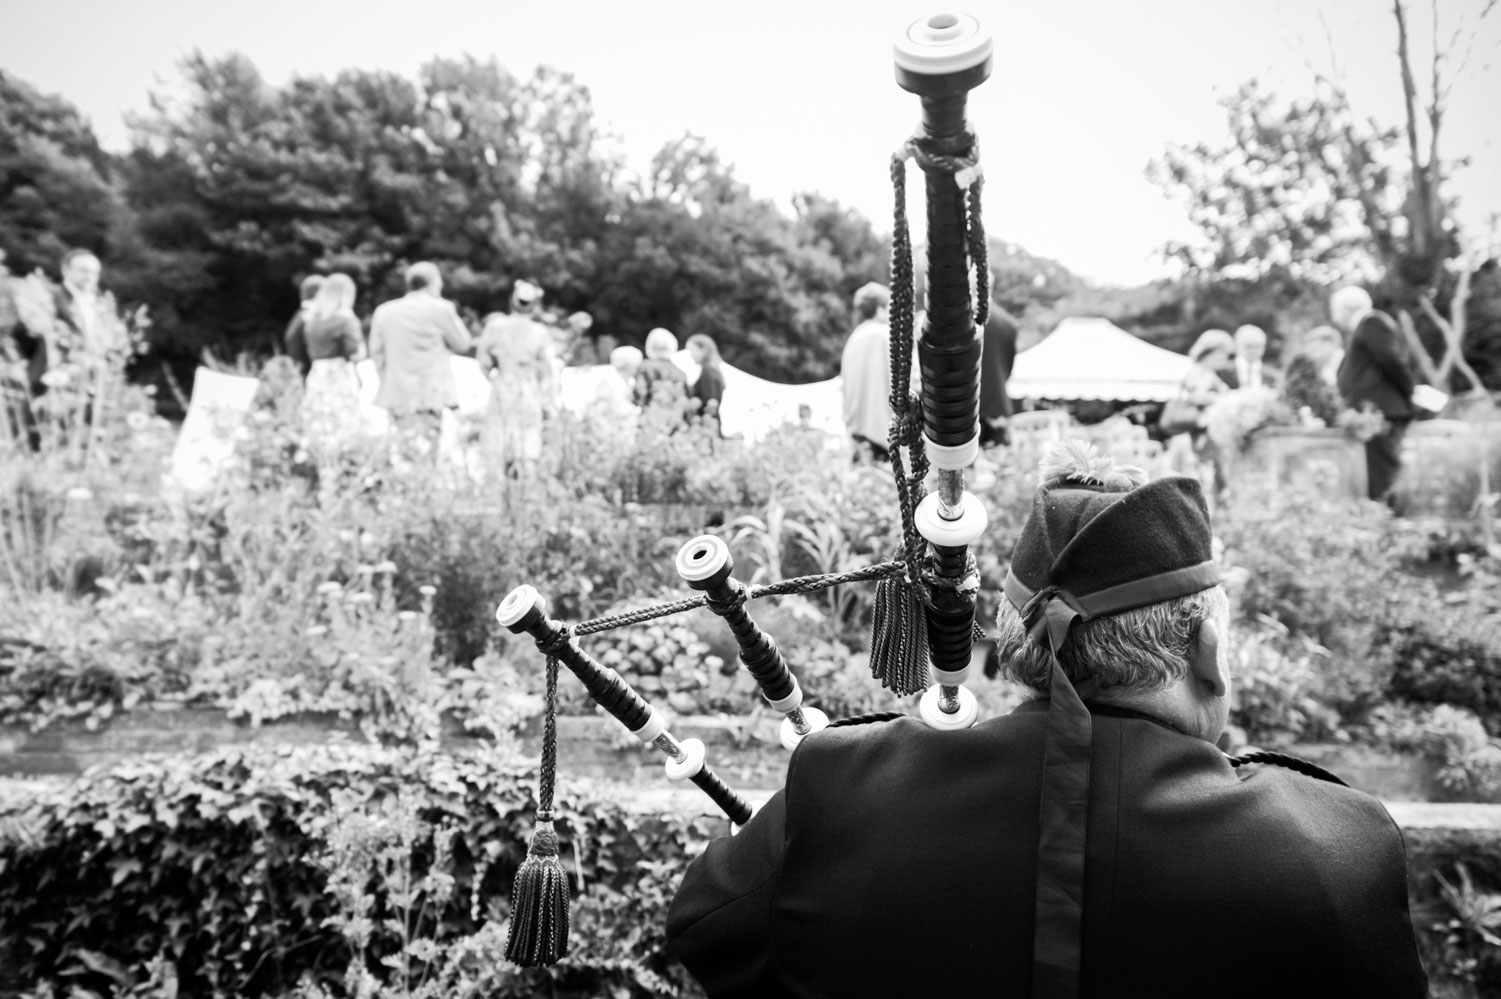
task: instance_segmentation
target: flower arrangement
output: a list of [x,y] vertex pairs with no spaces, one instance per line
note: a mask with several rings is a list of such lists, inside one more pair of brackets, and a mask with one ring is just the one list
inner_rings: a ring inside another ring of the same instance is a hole
[[1211,440],[1225,453],[1234,453],[1243,450],[1254,432],[1267,426],[1280,425],[1293,425],[1296,421],[1279,393],[1274,389],[1258,386],[1231,391],[1220,396],[1205,410],[1205,428]]
[[1372,439],[1386,429],[1387,423],[1385,416],[1367,402],[1359,409],[1343,409],[1337,417],[1337,426],[1353,439],[1363,443]]

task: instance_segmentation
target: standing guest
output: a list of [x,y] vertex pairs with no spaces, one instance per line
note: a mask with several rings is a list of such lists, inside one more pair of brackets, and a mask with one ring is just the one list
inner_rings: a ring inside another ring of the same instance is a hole
[[551,330],[537,319],[542,300],[542,290],[529,281],[517,281],[512,291],[509,315],[499,314],[488,317],[478,342],[477,361],[491,383],[490,400],[482,435],[488,463],[513,478],[532,478],[542,455],[543,420],[556,412],[558,404],[558,369]]
[[[562,324],[562,329],[567,331],[567,335],[564,339],[567,346],[566,351],[559,349],[559,358],[562,364],[583,366],[599,363],[596,345],[589,339],[588,334],[593,325],[593,319],[587,312],[579,311],[569,315]],[[609,354],[605,354],[606,362]]]
[[1211,329],[1200,335],[1187,353],[1193,363],[1185,377],[1180,390],[1201,412],[1218,397],[1233,388],[1231,382],[1235,380],[1234,369],[1234,340],[1225,330]]
[[1234,335],[1234,359],[1233,374],[1227,380],[1232,388],[1274,387],[1280,383],[1280,373],[1264,362],[1267,340],[1265,332],[1258,326],[1247,324],[1237,328]]
[[[963,731],[941,731],[900,712],[864,715],[809,734],[792,754],[784,786],[735,835],[717,838],[689,865],[667,915],[668,947],[713,998],[777,996],[1021,996],[1263,999],[1271,996],[1423,999],[1428,988],[1411,921],[1402,833],[1379,801],[1312,767],[1313,776],[1272,765],[1235,768],[1216,744],[1227,724],[1231,696],[1229,602],[1220,582],[1208,512],[1198,482],[1178,476],[1145,483],[1145,472],[1103,464],[1076,441],[1045,460],[1034,504],[1013,552],[997,622],[997,656],[1007,675],[1034,699]],[[1227,962],[1231,954],[1268,956]]]
[[301,302],[298,312],[289,323],[284,335],[284,347],[288,356],[294,361],[305,379],[311,370],[311,361],[306,344],[305,325],[315,297],[324,280],[321,275],[309,275],[301,281],[299,288]]
[[13,333],[18,350],[26,362],[28,381],[35,397],[45,392],[44,373],[71,361],[79,361],[102,352],[99,312],[101,301],[99,286],[102,267],[97,255],[85,249],[70,249],[61,259],[62,282],[53,295],[53,312],[58,324],[55,329],[30,330],[23,324],[17,326]]
[[689,392],[696,414],[718,429],[720,424],[720,414],[725,385],[719,350],[713,338],[705,334],[694,334],[687,340],[687,348],[692,358],[700,367],[699,377]]
[[856,460],[889,460],[887,445],[891,419],[890,398],[890,331],[888,323],[890,292],[884,284],[870,282],[858,289],[852,300],[857,323],[843,349],[840,366],[843,388],[843,409],[846,428],[856,447]]
[[[98,257],[90,251],[82,249],[71,249],[63,256],[61,265],[62,285],[56,297],[57,315],[60,321],[76,335],[74,343],[67,346],[75,350],[81,350],[87,355],[96,356],[102,353],[99,311],[101,302],[99,289],[102,267]],[[71,350],[65,348],[63,360]]]
[[678,340],[668,329],[657,327],[648,334],[645,345],[645,358],[638,371],[633,391],[633,401],[644,410],[661,410],[683,415],[688,392],[687,375],[670,360],[678,349]]
[[1308,414],[1328,427],[1336,426],[1343,406],[1337,387],[1336,373],[1343,354],[1342,338],[1339,331],[1329,326],[1319,326],[1305,336],[1301,347],[1288,364],[1282,391],[1285,399],[1295,413],[1307,408]]
[[450,361],[450,353],[467,354],[474,344],[454,305],[441,297],[442,279],[437,266],[429,262],[413,263],[405,272],[407,295],[377,307],[371,321],[370,350],[380,381],[374,402],[390,412],[399,442],[436,459],[443,410],[457,407],[458,397]]
[[1394,320],[1388,314],[1374,309],[1370,295],[1362,288],[1350,286],[1334,291],[1330,301],[1331,323],[1350,337],[1338,374],[1338,387],[1347,404],[1358,410],[1368,405],[1383,414],[1388,426],[1365,443],[1369,499],[1391,503],[1391,490],[1401,466],[1401,443],[1415,412],[1411,399],[1416,384],[1405,360]]
[[1158,425],[1160,433],[1169,440],[1168,451],[1170,464],[1178,473],[1188,473],[1197,465],[1214,463],[1216,482],[1221,482],[1214,444],[1205,430],[1207,410],[1214,401],[1231,390],[1229,382],[1233,377],[1234,339],[1226,330],[1212,329],[1202,333],[1190,348],[1188,356],[1192,363],[1179,387],[1178,394],[1164,406]]
[[76,248],[66,251],[61,260],[62,285],[53,294],[52,311],[57,323],[32,330],[24,323],[18,323],[12,331],[12,347],[24,372],[24,391],[17,385],[12,386],[11,408],[19,431],[33,451],[41,447],[41,427],[37,419],[38,412],[46,407],[49,373],[71,363],[85,367],[103,358],[104,348],[99,317],[101,302],[99,288],[102,266],[97,256],[89,250]]
[[632,400],[632,392],[636,377],[643,360],[642,352],[636,347],[627,345],[613,348],[609,360],[613,373],[600,380],[595,396],[588,406],[588,421],[595,438],[621,441],[628,440],[635,432],[640,412]]
[[[982,361],[979,399],[980,441],[982,445],[1003,445],[1009,442],[1009,421],[1014,408],[1006,388],[1017,353],[1018,327],[1016,321],[992,298],[983,334]],[[992,270],[990,286],[993,292],[996,285],[996,274]]]
[[1328,325],[1322,325],[1311,330],[1305,338],[1304,350],[1317,364],[1321,379],[1328,385],[1337,389],[1338,385],[1338,372],[1344,358],[1345,351],[1343,338],[1338,329]]
[[324,278],[304,314],[301,334],[310,366],[302,402],[303,424],[312,449],[324,467],[359,435],[361,427],[360,382],[355,366],[365,356],[361,326],[354,312],[356,286],[348,275],[336,273]]

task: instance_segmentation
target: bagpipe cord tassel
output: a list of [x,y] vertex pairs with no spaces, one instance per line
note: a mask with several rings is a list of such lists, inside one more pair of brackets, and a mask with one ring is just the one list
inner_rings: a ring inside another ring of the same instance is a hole
[[532,836],[527,856],[518,870],[513,884],[510,928],[506,948],[506,959],[522,967],[552,965],[567,953],[569,926],[569,893],[568,876],[559,856],[559,840],[553,824],[553,797],[556,767],[556,688],[560,662],[554,655],[547,658],[546,700],[542,757],[540,767],[537,824]]
[[888,689],[903,696],[921,692],[928,686],[928,657],[927,618],[921,597],[917,589],[907,583],[905,576],[882,579],[877,585],[874,604],[870,664],[872,676]]

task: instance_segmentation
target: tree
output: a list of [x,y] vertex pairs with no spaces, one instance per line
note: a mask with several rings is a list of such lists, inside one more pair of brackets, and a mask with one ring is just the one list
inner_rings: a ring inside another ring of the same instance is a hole
[[450,295],[479,314],[500,307],[516,277],[532,277],[564,297],[579,297],[594,268],[593,251],[612,201],[613,160],[599,152],[587,91],[547,68],[523,84],[492,60],[433,60],[415,82],[387,72],[348,70],[331,79],[298,77],[281,89],[268,87],[243,55],[213,60],[194,54],[183,65],[189,95],[185,105],[157,102],[153,116],[137,122],[129,190],[142,219],[142,237],[153,249],[179,261],[193,261],[206,272],[191,294],[166,290],[180,318],[175,338],[191,348],[216,340],[234,350],[267,350],[296,306],[294,282],[307,272],[349,272],[364,289],[360,309],[400,292],[403,265],[422,258],[442,267]]
[[[1480,380],[1464,358],[1464,312],[1469,290],[1468,274],[1480,261],[1465,255],[1443,184],[1457,164],[1442,159],[1440,145],[1447,104],[1478,25],[1461,23],[1446,39],[1442,34],[1437,0],[1429,3],[1434,39],[1426,94],[1417,79],[1408,7],[1405,0],[1392,0],[1397,61],[1404,97],[1404,125],[1387,129],[1357,118],[1344,86],[1324,74],[1315,78],[1315,98],[1281,108],[1252,81],[1226,101],[1231,139],[1223,146],[1172,147],[1148,168],[1148,175],[1171,194],[1184,199],[1205,240],[1198,246],[1173,245],[1167,249],[1196,273],[1257,278],[1279,275],[1323,283],[1352,278],[1376,280],[1416,349],[1413,354],[1429,379],[1444,385],[1455,371],[1477,388]],[[1445,288],[1451,292],[1446,315],[1438,308],[1436,298]],[[1476,14],[1481,21],[1497,6],[1490,0]]]
[[69,248],[84,247],[105,255],[121,226],[123,209],[115,187],[111,161],[76,108],[59,97],[44,95],[26,83],[0,70],[0,252],[6,267],[20,275],[42,267],[56,275],[60,256]]
[[135,145],[124,170],[141,250],[172,283],[158,289],[165,305],[159,326],[176,350],[195,356],[202,347],[265,354],[296,307],[294,281],[308,273],[338,270],[352,274],[362,289],[360,311],[399,291],[402,266],[419,258],[437,262],[445,276],[445,290],[473,315],[501,308],[516,278],[529,278],[546,288],[551,305],[591,312],[597,333],[639,342],[654,325],[715,336],[728,358],[770,378],[822,378],[832,374],[849,322],[849,298],[861,282],[885,275],[884,246],[865,219],[818,195],[800,195],[795,219],[750,192],[705,138],[689,135],[662,148],[644,177],[627,179],[612,141],[596,124],[589,92],[569,75],[544,67],[522,81],[493,61],[434,59],[412,81],[391,73],[357,70],[270,87],[243,55],[213,59],[194,54],[184,62],[185,100],[156,100],[152,114],[133,123]]
[[866,219],[819,195],[805,194],[795,199],[799,217],[790,220],[770,202],[755,198],[703,136],[685,135],[660,149],[638,187],[625,202],[600,251],[605,262],[594,301],[601,317],[636,342],[653,326],[665,326],[683,336],[701,332],[714,337],[727,361],[765,378],[790,382],[829,378],[837,369],[839,353],[850,327],[850,297],[862,282],[885,277],[880,243]]

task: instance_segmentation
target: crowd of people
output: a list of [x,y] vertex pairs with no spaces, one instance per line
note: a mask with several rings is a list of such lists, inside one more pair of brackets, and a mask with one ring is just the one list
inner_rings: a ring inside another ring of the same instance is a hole
[[[370,321],[368,347],[354,310],[355,282],[343,273],[309,277],[302,282],[303,306],[287,328],[284,347],[304,373],[303,424],[312,450],[323,458],[335,457],[361,434],[357,363],[369,354],[378,382],[373,402],[388,413],[398,447],[409,454],[436,454],[444,411],[457,408],[459,397],[450,358],[472,355],[490,385],[489,402],[479,429],[479,449],[484,466],[520,479],[533,476],[543,456],[543,428],[561,409],[562,369],[584,354],[579,347],[592,322],[586,313],[575,313],[560,322],[543,311],[544,290],[529,280],[515,281],[506,311],[486,315],[477,334],[467,327],[454,304],[443,297],[442,275],[434,264],[419,261],[405,271],[406,295],[377,306]],[[616,376],[602,381],[587,410],[590,424],[614,436],[632,431],[642,410],[670,412],[675,426],[699,420],[716,426],[725,387],[717,346],[711,337],[698,333],[688,339],[688,351],[700,368],[694,384],[672,359],[680,350],[675,334],[658,327],[645,337],[645,353],[632,346],[616,346],[607,357]]]
[[[489,406],[476,436],[484,465],[516,477],[530,476],[542,458],[544,425],[561,410],[562,368],[590,358],[590,317],[581,311],[565,317],[544,311],[542,289],[529,280],[515,281],[506,311],[491,313],[472,331],[443,292],[442,275],[433,263],[418,262],[405,271],[406,295],[375,307],[367,335],[355,310],[358,289],[352,277],[339,273],[308,277],[300,284],[302,306],[287,328],[283,347],[304,378],[301,419],[312,454],[331,462],[363,435],[361,361],[371,360],[378,380],[373,402],[388,413],[398,447],[416,453],[436,453],[444,412],[459,406],[450,357],[472,356],[490,384]],[[1267,360],[1267,334],[1256,325],[1203,331],[1187,353],[1192,363],[1176,397],[1165,404],[1155,425],[1176,470],[1205,466],[1223,488],[1223,455],[1208,429],[1215,407],[1249,388],[1274,394],[1308,424],[1330,426],[1360,424],[1364,440],[1369,498],[1390,502],[1405,432],[1420,410],[1396,323],[1359,287],[1339,289],[1330,299],[1329,323],[1304,333],[1283,368]],[[675,361],[680,341],[660,326],[644,336],[644,350],[623,344],[605,352],[615,377],[601,381],[588,407],[588,420],[601,434],[632,434],[644,412],[668,428],[699,420],[717,430],[726,382],[714,339],[695,333],[685,345],[699,372],[693,383]],[[6,412],[12,435],[39,446],[39,418],[61,369],[93,354],[100,338],[100,260],[88,250],[71,250],[63,258],[51,325],[19,322],[4,339]],[[844,423],[857,460],[886,460],[891,416],[889,288],[870,282],[853,294],[855,324],[841,354]],[[983,335],[979,422],[982,445],[1004,444],[1014,405],[1006,390],[1017,347],[1017,324],[993,301]],[[915,350],[910,387],[920,385]]]
[[[1374,307],[1369,293],[1358,287],[1345,287],[1334,293],[1329,304],[1329,322],[1302,334],[1284,369],[1267,360],[1267,332],[1254,324],[1242,324],[1233,333],[1219,328],[1204,331],[1187,351],[1191,364],[1175,396],[1163,406],[1152,430],[1166,443],[1169,463],[1178,472],[1200,471],[1221,491],[1226,485],[1226,455],[1208,430],[1216,406],[1243,397],[1250,390],[1285,407],[1307,426],[1347,427],[1364,441],[1368,497],[1390,503],[1400,465],[1403,435],[1421,408],[1413,401],[1417,383],[1406,360],[1396,321]],[[845,343],[840,366],[846,434],[857,461],[887,461],[891,405],[889,288],[877,282],[860,287],[851,301],[857,323]],[[980,441],[984,445],[1005,444],[1015,405],[1006,388],[1017,352],[1017,323],[993,301],[983,335],[979,408]],[[915,351],[910,389],[920,387]]]
[[1207,429],[1214,405],[1246,389],[1270,390],[1306,424],[1335,427],[1353,413],[1371,422],[1370,430],[1359,435],[1364,439],[1368,498],[1389,503],[1401,460],[1401,442],[1419,407],[1413,402],[1417,383],[1406,360],[1395,320],[1375,308],[1367,291],[1354,286],[1338,289],[1329,300],[1330,323],[1307,331],[1283,370],[1266,362],[1266,332],[1254,325],[1241,325],[1233,334],[1221,329],[1208,329],[1197,338],[1187,354],[1193,363],[1176,397],[1165,405],[1159,423],[1162,434],[1214,466],[1217,482],[1223,487],[1220,454]]

